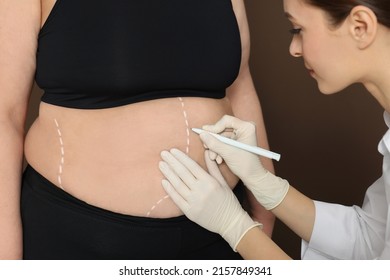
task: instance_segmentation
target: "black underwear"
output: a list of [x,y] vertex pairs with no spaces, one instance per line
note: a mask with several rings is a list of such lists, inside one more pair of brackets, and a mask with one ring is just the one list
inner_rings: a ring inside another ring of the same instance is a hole
[[74,197],[55,186],[31,167],[27,166],[23,176],[21,203],[21,208],[23,227],[23,249],[24,259],[39,259],[44,260],[55,259],[59,260],[98,259],[136,259],[140,260],[157,259],[202,259],[206,260],[217,259],[241,259],[219,235],[206,230],[191,221],[184,216],[169,218],[150,218],[125,215],[113,212],[90,205]]

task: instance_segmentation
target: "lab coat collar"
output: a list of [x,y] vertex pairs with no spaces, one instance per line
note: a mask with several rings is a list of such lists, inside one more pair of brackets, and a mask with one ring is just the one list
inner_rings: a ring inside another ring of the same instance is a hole
[[386,124],[390,129],[390,113],[389,113],[386,111],[384,111],[384,119]]
[[378,148],[379,152],[383,155],[388,154],[390,153],[390,115],[389,113],[385,111],[384,114],[384,118],[385,122],[389,129],[385,134],[379,144]]

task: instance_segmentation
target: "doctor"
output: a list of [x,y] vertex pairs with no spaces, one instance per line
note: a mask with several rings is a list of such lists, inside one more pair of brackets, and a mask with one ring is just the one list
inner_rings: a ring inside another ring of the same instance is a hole
[[[161,152],[160,169],[166,178],[162,182],[163,187],[188,217],[211,231],[221,234],[234,249],[247,259],[286,259],[290,258],[276,244],[261,231],[261,226],[252,220],[242,208],[222,177],[215,159],[223,158],[233,172],[240,177],[261,204],[273,213],[303,239],[302,252],[302,259],[390,259],[390,129],[379,143],[378,150],[383,156],[383,175],[368,188],[362,207],[354,206],[350,207],[311,200],[291,186],[287,181],[276,176],[266,170],[256,155],[224,144],[208,133],[204,133],[199,136],[208,148],[205,153],[208,173],[195,162],[177,149]],[[335,93],[354,83],[362,83],[385,109],[384,118],[386,123],[390,128],[390,35],[390,0],[284,0],[285,13],[294,27],[291,31],[294,35],[289,49],[293,56],[302,58],[312,77],[317,80],[320,91],[326,94]],[[227,129],[233,129],[235,133],[227,133],[232,137],[247,144],[256,145],[255,126],[228,115],[215,124],[202,127],[207,131],[226,134]]]

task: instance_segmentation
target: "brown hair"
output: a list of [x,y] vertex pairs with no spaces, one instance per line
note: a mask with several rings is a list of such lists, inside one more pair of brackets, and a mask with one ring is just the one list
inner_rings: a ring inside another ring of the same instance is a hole
[[309,4],[316,7],[320,8],[329,14],[331,21],[332,25],[338,25],[342,23],[354,7],[360,5],[365,6],[371,9],[377,16],[378,22],[390,28],[390,0],[304,0]]

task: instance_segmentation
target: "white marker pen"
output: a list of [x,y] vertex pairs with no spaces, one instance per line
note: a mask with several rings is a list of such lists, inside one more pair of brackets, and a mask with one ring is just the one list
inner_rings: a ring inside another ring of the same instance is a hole
[[203,132],[208,133],[212,135],[218,139],[220,141],[224,143],[244,150],[255,154],[279,161],[281,156],[280,154],[255,146],[253,146],[246,144],[240,142],[220,135],[200,129],[196,128],[192,128],[192,129],[195,133],[199,134]]

